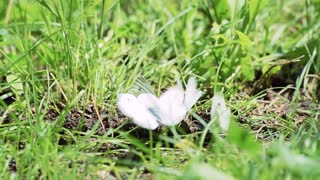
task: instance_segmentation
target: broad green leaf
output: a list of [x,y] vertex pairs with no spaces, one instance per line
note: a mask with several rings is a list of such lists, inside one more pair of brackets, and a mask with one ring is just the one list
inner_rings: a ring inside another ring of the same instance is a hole
[[239,127],[239,125],[232,121],[231,122],[229,132],[229,134],[227,138],[229,141],[231,143],[236,145],[240,151],[245,152],[250,155],[255,155],[260,153],[262,149],[262,145],[254,139],[253,135],[251,134],[249,130],[245,129],[246,128]]
[[223,20],[228,19],[230,19],[230,6],[228,4],[228,0],[211,1],[209,1],[207,0],[208,4],[210,4],[209,9],[212,9],[216,15],[217,17],[217,22],[220,24]]
[[241,44],[241,47],[246,49],[247,48],[251,46],[252,44],[252,42],[248,36],[240,31],[236,31],[237,34],[239,39],[239,44]]
[[255,78],[254,70],[254,66],[253,68],[251,60],[249,56],[245,56],[247,57],[241,58],[241,68],[242,72],[241,70],[243,77],[244,75],[244,79],[251,81]]

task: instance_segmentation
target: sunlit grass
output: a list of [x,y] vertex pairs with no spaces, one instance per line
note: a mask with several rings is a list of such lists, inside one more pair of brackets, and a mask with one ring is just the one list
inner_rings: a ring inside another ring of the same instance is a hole
[[[233,177],[237,179],[312,179],[320,176],[319,165],[319,85],[319,21],[320,3],[316,1],[225,1],[209,1],[205,0],[187,1],[110,1],[106,0],[86,1],[61,1],[57,0],[41,1],[0,1],[0,171],[0,179],[8,179],[13,177],[30,179],[39,177],[48,179],[105,178],[131,179],[152,177],[162,179],[209,179],[213,176]],[[185,120],[189,123],[193,120],[204,127],[199,131],[189,132],[181,125],[172,129],[164,127],[155,131],[127,128],[129,119],[124,119],[118,112],[116,106],[117,94],[129,91],[136,79],[144,77],[157,96],[180,79],[184,84],[191,75],[197,76],[199,87],[205,93]],[[210,112],[211,98],[214,93],[222,91],[232,112],[231,126],[228,134],[221,134],[218,127],[205,116]],[[66,121],[72,119],[71,115],[80,111],[78,128],[70,129],[64,126]],[[83,129],[85,122],[98,111],[103,112],[96,117],[91,129]],[[268,101],[268,90],[279,92],[281,101]],[[123,122],[113,127],[100,127],[105,122]],[[285,106],[289,110],[282,116],[277,111]],[[287,81],[276,86],[275,77]],[[53,119],[48,116],[52,110],[59,112]],[[201,167],[212,173],[205,174],[197,167]],[[264,139],[253,132],[263,132]],[[88,107],[93,107],[94,111],[87,113]],[[10,95],[15,98],[8,103]],[[268,104],[262,108],[263,103]]]

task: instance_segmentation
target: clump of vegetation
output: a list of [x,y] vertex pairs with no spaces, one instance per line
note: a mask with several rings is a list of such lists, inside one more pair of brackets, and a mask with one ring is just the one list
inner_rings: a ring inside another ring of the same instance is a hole
[[[129,178],[146,179],[155,178],[168,179],[211,179],[215,177],[222,179],[267,179],[282,178],[313,179],[320,176],[319,124],[320,108],[320,79],[319,36],[320,0],[297,1],[241,0],[147,1],[143,0],[131,1],[96,0],[92,1],[29,0],[9,1],[0,3],[0,179],[17,178],[46,178],[50,179],[75,178],[125,179]],[[139,127],[121,113],[116,106],[118,93],[137,92],[152,90],[157,98],[180,79],[184,86],[192,75],[197,78],[198,88],[203,92],[201,98],[192,108],[181,123],[171,127],[160,126],[153,131]],[[219,129],[219,121],[210,118],[211,98],[222,92],[226,102],[222,105],[231,109],[230,127],[226,132]]]

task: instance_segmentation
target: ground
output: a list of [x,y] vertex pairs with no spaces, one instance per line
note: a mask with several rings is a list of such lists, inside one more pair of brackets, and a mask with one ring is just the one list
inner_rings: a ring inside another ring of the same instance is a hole
[[[93,1],[25,0],[16,1],[10,0],[0,4],[0,179],[63,179],[210,179],[214,177],[219,179],[317,179],[320,175],[319,123],[320,109],[320,80],[319,35],[320,1],[297,1],[242,0],[146,1],[119,1],[97,0]],[[116,107],[117,94],[129,92],[140,93],[145,89],[151,90],[157,97],[180,80],[184,86],[191,75],[197,77],[198,87],[203,93],[200,99],[182,122],[173,127],[162,126],[152,131],[138,127]],[[230,127],[227,132],[220,130],[210,117],[211,97],[217,93],[222,93],[232,114]]]

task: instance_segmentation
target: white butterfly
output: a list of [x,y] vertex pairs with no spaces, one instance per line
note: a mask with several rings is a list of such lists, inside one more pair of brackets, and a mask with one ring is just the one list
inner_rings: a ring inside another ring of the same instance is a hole
[[221,93],[217,93],[213,96],[212,100],[211,113],[211,119],[216,120],[214,119],[218,119],[220,128],[224,131],[227,131],[229,127],[230,122],[231,114],[230,108],[227,107],[223,96]]
[[137,97],[131,94],[119,94],[117,104],[120,111],[126,116],[132,118],[134,123],[144,128],[149,129],[153,129],[157,128],[160,124],[171,126],[175,125],[182,121],[187,113],[197,101],[200,97],[202,93],[201,91],[196,89],[197,88],[196,79],[192,76],[188,81],[185,93],[180,82],[175,86],[170,88],[165,92],[158,98],[150,93],[146,93],[138,95]]
[[153,109],[157,110],[158,109],[157,98],[151,94],[142,94],[137,97],[131,94],[119,94],[118,96],[117,105],[120,111],[126,116],[132,118],[134,123],[144,128],[149,129],[156,129],[159,125],[159,118],[152,111]]

